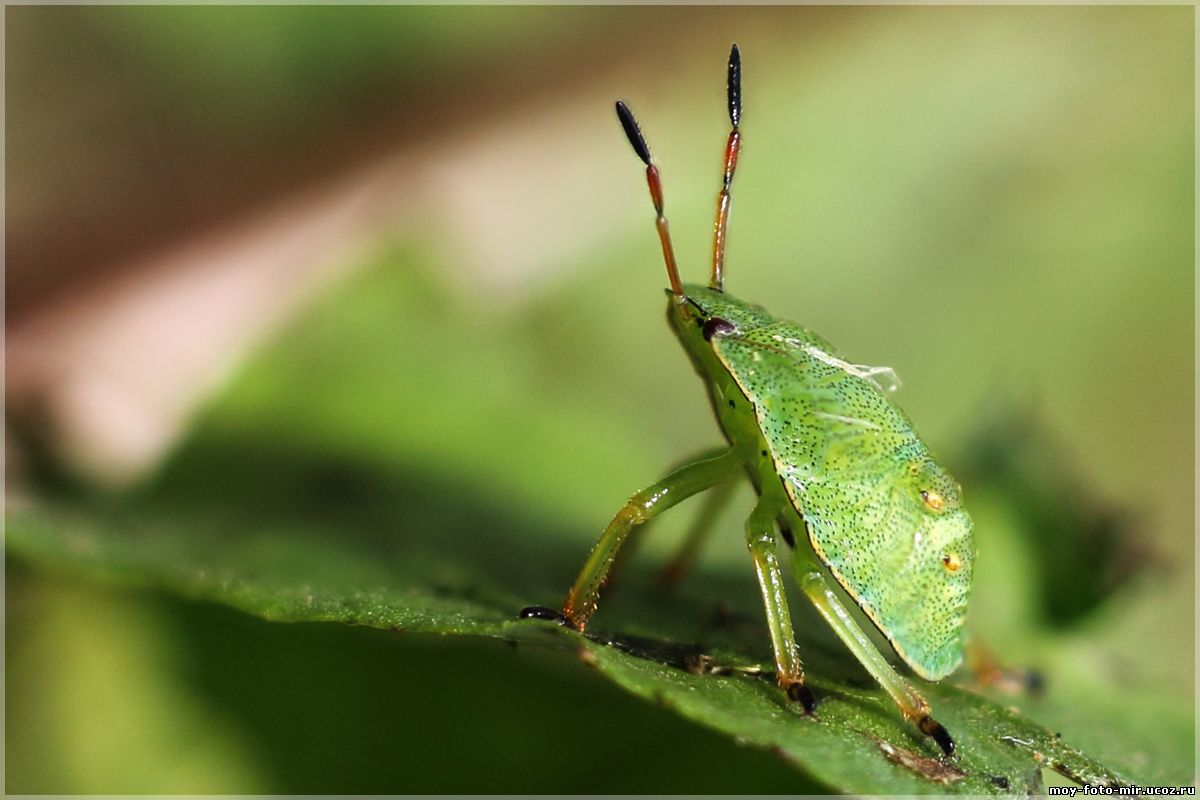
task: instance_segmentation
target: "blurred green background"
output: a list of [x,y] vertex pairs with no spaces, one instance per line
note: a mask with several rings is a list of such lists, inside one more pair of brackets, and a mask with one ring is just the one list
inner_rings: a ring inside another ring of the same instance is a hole
[[[283,537],[308,537],[336,556],[282,566],[300,587],[336,568],[338,550],[390,553],[430,586],[480,590],[496,608],[557,603],[602,526],[624,499],[679,459],[720,441],[698,381],[663,323],[662,271],[642,175],[612,116],[614,97],[630,102],[663,169],[668,213],[685,280],[705,276],[724,134],[724,58],[732,40],[744,53],[745,144],[734,189],[726,289],[818,330],[854,362],[892,365],[904,381],[897,400],[963,483],[981,549],[970,624],[1004,662],[1042,669],[1049,687],[1028,713],[1102,749],[1105,732],[1071,729],[1077,707],[1147,736],[1128,763],[1179,782],[1194,777],[1194,149],[1194,9],[1181,7],[803,8],[11,8],[7,8],[7,332],[10,342],[53,343],[45,321],[83,296],[102,307],[116,287],[151,285],[171,270],[170,247],[258,225],[267,208],[373,175],[372,227],[337,233],[339,269],[244,349],[224,354],[222,379],[195,395],[168,442],[114,491],[102,450],[77,455],[100,412],[64,422],[56,398],[70,382],[62,362],[7,351],[6,789],[11,792],[782,792],[816,788],[783,763],[622,694],[566,654],[481,640],[405,635],[325,624],[281,625],[177,594],[220,596],[183,547],[149,555],[70,545],[74,531],[139,530],[193,543],[209,564]],[[710,610],[703,579],[725,581],[731,606],[755,610],[755,589],[739,531],[749,498],[741,495],[681,597]],[[635,629],[646,599],[639,591],[689,522],[684,511],[660,521],[596,622]],[[216,310],[139,331],[166,348],[219,340],[227,317]],[[364,580],[392,581],[386,558]],[[267,232],[306,223],[284,212]]]

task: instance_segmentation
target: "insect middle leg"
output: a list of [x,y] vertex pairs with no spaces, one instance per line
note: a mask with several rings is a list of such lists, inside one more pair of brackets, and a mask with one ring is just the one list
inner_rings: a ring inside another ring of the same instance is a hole
[[925,698],[897,673],[878,651],[874,645],[852,618],[818,569],[806,559],[796,556],[796,573],[801,576],[801,587],[823,617],[859,661],[894,700],[906,719],[915,724],[925,734],[933,738],[948,756],[954,752],[954,742],[944,727],[932,718],[930,708]]
[[668,585],[677,583],[687,574],[696,560],[702,547],[714,529],[720,512],[730,499],[737,484],[734,480],[728,479],[710,490],[678,550],[659,573],[660,582]]
[[[609,523],[581,570],[564,603],[561,614],[566,623],[580,631],[584,630],[590,617],[596,610],[599,591],[605,582],[619,549],[635,526],[643,524],[674,505],[729,478],[742,469],[745,463],[745,455],[735,447],[715,456],[688,464],[632,496]],[[526,609],[521,616],[546,616],[533,609]]]
[[[713,487],[707,494],[701,511],[687,535],[687,540],[660,574],[660,582],[667,583],[673,582],[662,575],[688,550],[690,540],[696,537],[696,528],[709,529],[713,526],[704,523],[715,519],[718,508],[714,509],[713,496],[719,495],[724,488],[729,487],[736,481],[728,479]],[[643,535],[628,538],[618,552],[605,580],[605,589],[610,590],[645,539]],[[668,468],[669,473],[673,473],[686,465],[716,457],[725,453],[730,447],[726,445],[720,447],[710,448],[674,462]],[[703,530],[699,538],[704,538],[708,530]],[[699,543],[694,546],[698,549]]]
[[815,707],[815,698],[804,682],[804,672],[795,641],[787,603],[785,585],[778,562],[775,528],[778,505],[761,497],[747,521],[746,540],[756,571],[763,599],[769,631],[775,657],[777,682],[790,699],[801,703],[807,712],[811,713]]

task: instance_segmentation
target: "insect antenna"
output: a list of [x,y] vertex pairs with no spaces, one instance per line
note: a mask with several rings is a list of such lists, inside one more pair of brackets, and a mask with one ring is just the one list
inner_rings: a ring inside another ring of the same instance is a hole
[[724,263],[726,244],[726,235],[730,211],[731,196],[730,189],[741,145],[741,135],[739,129],[741,110],[741,62],[739,50],[735,42],[732,46],[728,62],[727,95],[728,110],[732,128],[727,140],[724,161],[723,184],[718,196],[716,221],[714,227],[713,261],[710,282],[710,288],[723,292]]
[[616,103],[616,111],[623,129],[637,155],[646,166],[646,177],[656,214],[656,226],[661,243],[671,289],[678,302],[683,302],[685,299],[666,219],[663,210],[664,205],[660,173],[652,160],[648,146],[628,106],[619,99]]

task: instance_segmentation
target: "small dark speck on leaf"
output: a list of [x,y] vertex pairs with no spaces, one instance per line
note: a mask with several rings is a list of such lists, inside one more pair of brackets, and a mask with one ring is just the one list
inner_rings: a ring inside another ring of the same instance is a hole
[[928,780],[943,784],[953,783],[964,778],[966,773],[957,767],[936,758],[925,757],[906,749],[897,747],[881,739],[870,736],[888,761],[908,769]]
[[[1047,766],[1059,774],[1080,785],[1116,787],[1125,785],[1114,775],[1096,772],[1088,769],[1084,775],[1075,766],[1064,761],[1059,754],[1049,756],[1037,749],[1035,742],[1021,739],[1013,736],[1005,735],[1000,737],[1002,741],[1026,749],[1038,766]],[[1053,742],[1046,743],[1061,748],[1061,734],[1055,733]],[[1068,752],[1075,756],[1080,754],[1066,747]]]
[[1007,777],[1000,775],[988,775],[989,779],[994,785],[1003,790],[1008,790],[1010,787],[1010,782]]

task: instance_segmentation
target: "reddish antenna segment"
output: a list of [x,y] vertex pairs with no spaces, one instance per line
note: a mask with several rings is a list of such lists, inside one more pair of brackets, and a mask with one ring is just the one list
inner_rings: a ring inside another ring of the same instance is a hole
[[679,303],[685,299],[668,228],[668,223],[663,211],[664,205],[660,173],[652,161],[650,151],[629,107],[620,99],[616,103],[616,111],[623,129],[635,152],[646,166],[646,174],[648,186],[656,213],[656,226],[662,246],[663,254],[671,289]]
[[727,232],[731,200],[730,189],[741,145],[741,135],[739,129],[741,110],[741,64],[740,53],[735,42],[731,49],[728,64],[727,93],[728,110],[732,128],[727,141],[724,160],[723,185],[718,195],[716,221],[714,227],[714,240],[712,269],[710,283],[712,289],[723,291],[724,264]]

